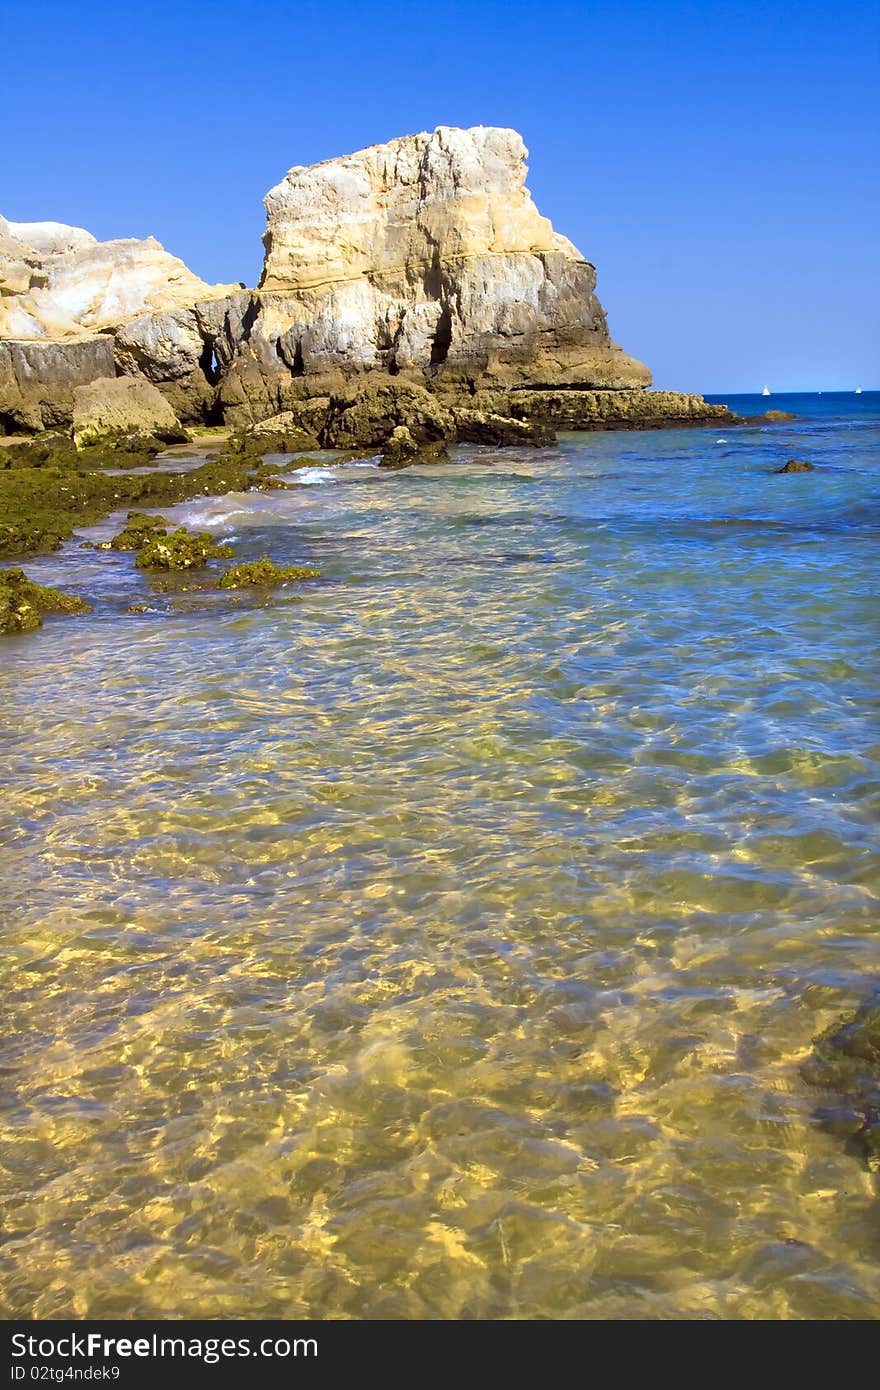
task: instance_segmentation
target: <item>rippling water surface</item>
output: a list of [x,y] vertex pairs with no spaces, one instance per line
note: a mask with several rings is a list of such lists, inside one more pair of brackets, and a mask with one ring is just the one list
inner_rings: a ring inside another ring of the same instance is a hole
[[[876,1317],[880,1311],[880,1206],[871,1177],[814,1118],[822,1099],[798,1074],[816,1032],[869,995],[880,973],[871,831],[880,786],[876,722],[877,396],[796,399],[797,423],[756,429],[566,435],[552,450],[459,450],[449,465],[387,473],[368,463],[307,471],[291,491],[188,503],[172,515],[234,538],[237,554],[318,565],[321,581],[254,596],[156,593],[128,555],[77,549],[27,563],[30,575],[89,596],[96,611],[3,643],[2,941],[5,1003],[2,1286],[8,1315],[461,1318]],[[816,473],[779,477],[772,471],[793,455],[814,460]]]

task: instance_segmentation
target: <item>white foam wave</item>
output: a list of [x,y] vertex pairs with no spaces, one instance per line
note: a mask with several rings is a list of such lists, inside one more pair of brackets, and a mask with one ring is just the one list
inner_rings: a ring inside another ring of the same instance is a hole
[[298,483],[306,486],[337,481],[333,475],[335,470],[328,467],[303,468],[288,476]]
[[352,460],[330,466],[298,469],[287,476],[293,481],[308,486],[342,481],[349,472],[359,469],[376,469],[380,466],[378,456],[374,458]]

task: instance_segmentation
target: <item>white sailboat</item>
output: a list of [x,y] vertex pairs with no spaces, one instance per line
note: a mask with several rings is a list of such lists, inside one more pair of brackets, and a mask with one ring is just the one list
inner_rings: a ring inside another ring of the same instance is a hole
[[761,395],[768,398],[771,394],[769,386],[765,385],[763,388]]
[[855,394],[862,394],[862,390],[861,385],[857,386],[855,390]]

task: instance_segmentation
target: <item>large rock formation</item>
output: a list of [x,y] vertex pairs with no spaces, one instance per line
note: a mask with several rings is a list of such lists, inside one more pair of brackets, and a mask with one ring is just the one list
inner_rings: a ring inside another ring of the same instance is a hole
[[587,428],[709,418],[720,413],[695,397],[649,392],[650,371],[613,343],[595,289],[595,269],[536,209],[525,186],[526,150],[516,131],[441,127],[307,168],[295,167],[266,196],[265,265],[258,289],[206,285],[152,240],[99,243],[81,228],[0,222],[0,340],[0,387],[0,425],[39,428],[69,420],[75,385],[110,373],[142,377],[159,387],[182,420],[214,418],[242,427],[285,413],[284,432],[299,430],[326,443],[374,444],[404,428],[416,443],[446,439],[543,440],[551,427]]
[[428,370],[448,366],[511,384],[515,382],[629,388],[650,384],[650,372],[610,342],[604,311],[595,296],[595,269],[537,210],[525,186],[526,150],[518,133],[482,126],[467,131],[441,126],[431,134],[413,135],[308,168],[294,168],[266,195],[267,223],[260,313],[252,335],[291,367],[310,372],[332,369]]
[[99,242],[86,230],[57,223],[14,223],[0,217],[0,413],[14,426],[36,429],[69,421],[74,388],[94,378],[118,373],[144,375],[152,381],[175,382],[203,376],[202,367],[210,365],[210,339],[200,332],[195,306],[201,301],[236,292],[241,286],[209,286],[152,238]]
[[650,372],[610,341],[604,310],[595,295],[595,268],[538,213],[525,186],[526,149],[515,131],[483,127],[466,130],[440,126],[434,133],[410,136],[307,168],[295,167],[266,196],[265,262],[259,290],[226,327],[226,365],[247,398],[259,393],[257,377],[271,401],[280,372],[296,379],[376,371],[428,378],[438,387],[467,378],[498,385],[535,385],[633,389],[650,384]]

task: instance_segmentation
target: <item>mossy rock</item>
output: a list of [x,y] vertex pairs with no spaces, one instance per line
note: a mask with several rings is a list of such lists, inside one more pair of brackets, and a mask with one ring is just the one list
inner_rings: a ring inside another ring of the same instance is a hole
[[71,468],[77,471],[108,468],[121,469],[144,466],[164,447],[159,440],[152,438],[126,438],[111,442],[103,442],[78,451],[69,435],[55,432],[7,446],[0,453],[0,469],[10,471],[20,468]]
[[863,1159],[871,1171],[880,1173],[880,992],[848,1018],[838,1021],[815,1039],[813,1053],[801,1068],[804,1079],[811,1084],[835,1093],[841,1102],[837,1107],[819,1110],[819,1117],[829,1129],[846,1137],[849,1147]]
[[[162,507],[201,497],[282,485],[277,467],[249,457],[212,457],[196,468],[181,471],[159,470],[154,472],[107,475],[107,465],[117,468],[140,467],[156,452],[132,453],[109,446],[96,446],[77,453],[68,437],[56,435],[47,435],[0,450],[0,558],[16,558],[57,549],[78,527],[89,525],[123,506]],[[105,542],[98,548],[111,548]]]
[[802,473],[814,471],[814,465],[808,461],[793,459],[789,459],[784,466],[777,470],[778,474]]
[[125,527],[111,539],[107,547],[114,550],[131,551],[138,551],[144,547],[146,543],[159,535],[165,535],[169,524],[164,517],[157,515],[149,515],[135,511],[129,511]]
[[407,426],[403,425],[397,425],[382,448],[383,464],[388,467],[397,467],[406,466],[414,460],[419,451],[419,447]]
[[244,431],[233,436],[236,445],[246,449],[257,448],[264,453],[292,453],[317,447],[317,437],[303,428],[298,413],[288,410],[276,414],[254,424]]
[[523,420],[484,410],[465,407],[454,409],[457,438],[462,442],[500,446],[530,445],[534,446],[551,445],[556,442],[556,434],[552,425],[544,419]]
[[384,378],[346,383],[340,395],[331,397],[327,419],[318,437],[323,447],[380,447],[391,438],[396,426],[405,426],[416,445],[454,439],[455,427],[452,413],[438,398],[420,385]]
[[209,560],[230,557],[234,553],[231,546],[217,543],[209,533],[190,533],[185,526],[170,534],[162,531],[152,533],[139,552],[135,563],[138,568],[152,570],[183,570],[205,567]]
[[312,579],[321,577],[319,571],[308,567],[298,566],[278,566],[265,555],[258,560],[241,563],[225,571],[218,583],[217,587],[225,590],[242,588],[252,586],[273,587],[287,582]]
[[792,422],[798,417],[793,413],[774,409],[764,412],[763,420],[771,423]]
[[396,426],[387,442],[383,445],[380,465],[385,468],[398,469],[415,464],[428,464],[448,461],[449,456],[445,444],[441,441],[423,445],[417,443],[407,426]]
[[6,635],[34,630],[42,625],[43,614],[50,613],[80,614],[90,612],[92,607],[82,599],[32,582],[19,567],[0,571],[0,634]]

